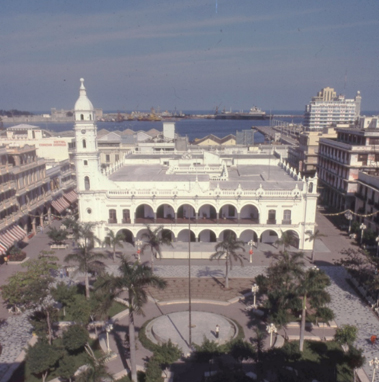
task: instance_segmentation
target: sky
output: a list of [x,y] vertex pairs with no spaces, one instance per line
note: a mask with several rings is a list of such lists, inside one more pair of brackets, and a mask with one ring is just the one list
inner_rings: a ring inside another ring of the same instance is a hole
[[353,99],[358,89],[362,96],[362,110],[379,111],[379,1],[361,0],[306,1],[288,0],[103,0],[16,0],[3,2],[0,15],[0,82],[1,88],[0,109],[13,109],[39,111],[55,108],[72,109],[78,96],[79,78],[84,77],[88,95],[94,106],[107,110],[147,110],[153,107],[163,110],[205,110],[220,109],[247,110],[255,105],[265,110],[301,110],[321,88],[328,86]]

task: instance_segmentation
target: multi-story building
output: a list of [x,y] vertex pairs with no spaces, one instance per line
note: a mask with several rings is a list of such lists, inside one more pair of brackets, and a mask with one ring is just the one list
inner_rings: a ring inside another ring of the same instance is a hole
[[336,128],[337,138],[333,139],[321,138],[319,144],[319,156],[318,171],[320,191],[323,201],[329,205],[339,209],[355,209],[354,203],[355,199],[354,195],[357,191],[358,187],[358,177],[360,171],[371,171],[376,170],[379,166],[379,129],[370,129],[372,128],[361,129],[354,127],[349,128]]
[[[250,152],[246,149],[239,151],[234,147],[211,151],[198,147],[196,151],[184,150],[140,152],[134,151],[106,169],[101,169],[96,137],[97,131],[93,113],[93,106],[86,94],[86,89],[81,78],[80,94],[75,107],[76,167],[80,222],[95,222],[95,234],[103,241],[109,229],[123,232],[127,241],[134,242],[146,231],[146,224],[156,227],[163,224],[163,233],[174,242],[196,241],[206,243],[220,241],[230,235],[246,242],[252,240],[256,242],[273,243],[286,231],[290,231],[297,237],[299,249],[311,249],[312,243],[305,240],[308,232],[314,232],[317,195],[317,177],[305,179],[282,160],[274,147]],[[168,253],[164,251],[163,257],[181,256],[178,251]],[[210,256],[196,251],[195,256]]]
[[361,96],[359,91],[354,99],[347,99],[342,95],[337,96],[333,88],[325,88],[320,91],[317,96],[312,98],[310,104],[306,105],[304,117],[304,125],[307,130],[321,130],[325,127],[329,127],[333,124],[340,123],[354,123],[360,114],[361,100]]

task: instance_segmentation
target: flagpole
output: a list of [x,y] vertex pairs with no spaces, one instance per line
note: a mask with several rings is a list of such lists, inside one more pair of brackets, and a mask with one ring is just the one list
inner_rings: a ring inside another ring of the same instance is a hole
[[[191,350],[192,348],[192,327],[191,306],[191,244],[190,246],[191,240],[191,231],[190,220],[189,221],[189,229],[188,240],[189,238],[188,245],[188,283],[189,303],[189,346]],[[190,219],[190,215],[189,218]]]

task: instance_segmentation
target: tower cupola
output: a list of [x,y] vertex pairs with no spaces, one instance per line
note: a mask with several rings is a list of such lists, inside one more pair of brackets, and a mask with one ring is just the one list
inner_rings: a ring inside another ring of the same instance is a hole
[[74,111],[75,109],[75,121],[93,121],[94,119],[94,110],[93,106],[91,102],[88,98],[87,96],[83,78],[81,78],[80,81],[81,83],[79,93],[79,97],[75,104]]

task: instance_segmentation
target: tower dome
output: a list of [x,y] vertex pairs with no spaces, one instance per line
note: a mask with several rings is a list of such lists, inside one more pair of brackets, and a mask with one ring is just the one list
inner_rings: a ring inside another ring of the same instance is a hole
[[75,104],[75,111],[91,111],[91,113],[94,109],[92,104],[90,100],[88,99],[84,85],[84,80],[82,77],[80,80],[81,83],[80,88],[79,97]]

